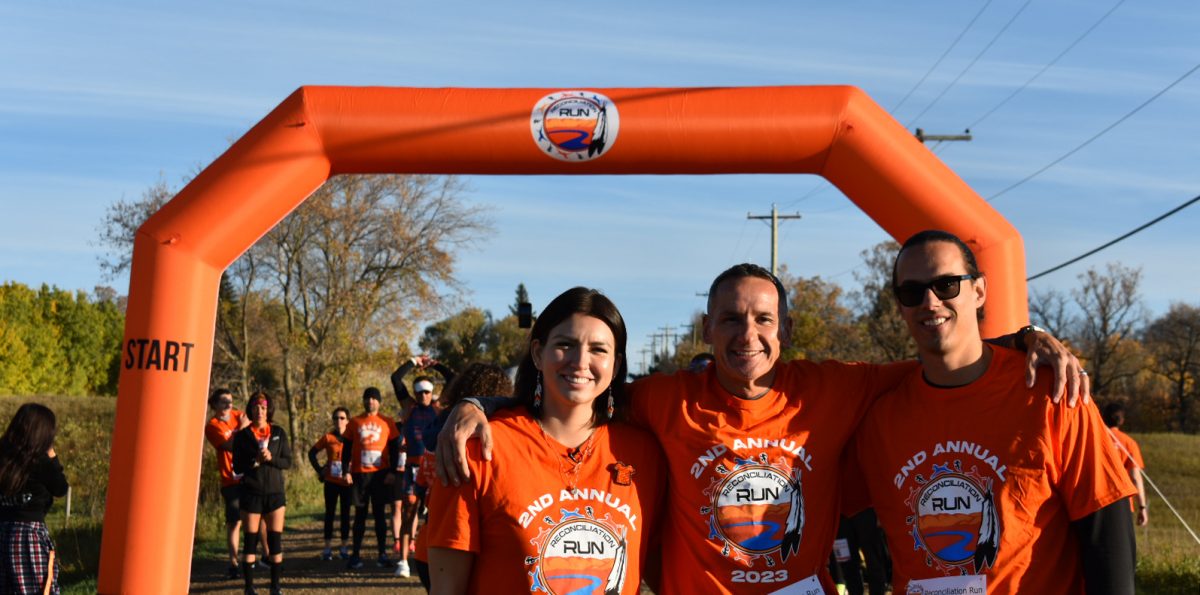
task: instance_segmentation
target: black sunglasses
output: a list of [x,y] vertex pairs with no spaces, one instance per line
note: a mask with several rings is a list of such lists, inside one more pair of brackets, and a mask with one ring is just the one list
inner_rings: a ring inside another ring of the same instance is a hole
[[931,290],[939,300],[946,300],[955,298],[960,294],[962,281],[973,279],[977,276],[970,274],[962,275],[948,275],[935,278],[927,282],[907,281],[893,288],[895,294],[900,304],[906,307],[917,307],[924,301],[926,291]]

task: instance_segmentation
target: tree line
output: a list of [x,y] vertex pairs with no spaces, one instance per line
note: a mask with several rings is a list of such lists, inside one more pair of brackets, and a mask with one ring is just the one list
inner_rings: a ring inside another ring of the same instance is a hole
[[[411,356],[411,343],[457,370],[475,359],[516,366],[528,335],[518,324],[518,305],[532,301],[523,284],[517,287],[513,306],[499,316],[456,300],[464,284],[455,276],[456,254],[481,243],[493,231],[486,211],[463,201],[464,185],[455,176],[345,176],[332,178],[231,265],[221,279],[211,384],[230,387],[243,398],[260,389],[282,397],[290,436],[303,441],[323,430],[327,412],[335,405],[354,405],[363,386],[381,384],[398,362]],[[1126,402],[1132,429],[1196,432],[1200,427],[1196,380],[1200,370],[1200,306],[1174,303],[1163,316],[1149,317],[1138,292],[1142,271],[1115,263],[1079,274],[1077,286],[1069,291],[1031,291],[1030,319],[1069,344],[1087,365],[1097,399]],[[8,283],[0,288],[0,393],[115,394],[124,304],[112,289],[98,287],[94,295]],[[862,252],[863,265],[853,274],[857,286],[849,291],[831,280],[780,273],[789,295],[794,340],[782,357],[884,362],[917,356],[891,293],[891,263],[898,246],[889,240]],[[108,248],[100,267],[112,277],[129,268],[135,230],[177,192],[160,180],[137,199],[111,204],[99,228],[101,244]],[[695,312],[688,332],[653,356],[652,371],[674,371],[703,350],[701,312]]]
[[120,362],[120,345],[124,324],[124,303],[110,287],[98,287],[92,295],[82,291],[72,292],[45,285],[35,289],[16,282],[0,284],[0,394],[93,395],[115,395]]
[[[1029,306],[1031,321],[1065,342],[1081,358],[1090,374],[1092,393],[1099,402],[1121,401],[1129,412],[1128,427],[1136,431],[1175,431],[1193,433],[1200,431],[1200,384],[1200,304],[1174,303],[1162,316],[1150,317],[1140,293],[1141,270],[1110,262],[1102,268],[1091,268],[1077,276],[1077,285],[1069,291],[1032,289]],[[862,252],[863,265],[854,275],[859,287],[849,292],[836,283],[816,277],[791,276],[785,268],[780,275],[787,289],[793,328],[792,345],[781,355],[786,359],[797,358],[884,362],[915,358],[917,354],[891,292],[891,264],[899,245],[888,240]],[[684,367],[693,356],[707,348],[695,333],[681,337],[671,348],[655,355],[655,370],[671,371]],[[701,313],[696,312],[691,322],[694,328],[700,328]]]

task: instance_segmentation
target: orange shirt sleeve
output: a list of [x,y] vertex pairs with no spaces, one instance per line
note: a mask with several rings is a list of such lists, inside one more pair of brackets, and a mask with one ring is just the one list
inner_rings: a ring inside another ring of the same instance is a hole
[[207,441],[214,447],[219,449],[227,440],[221,427],[214,423],[214,419],[210,419],[206,424],[205,429],[205,436]]
[[488,480],[487,472],[480,463],[482,459],[478,440],[472,439],[467,446],[468,454],[467,459],[471,474],[471,479],[459,486],[435,484],[429,493],[428,518],[425,530],[428,534],[428,547],[438,547],[472,552],[476,554],[480,552],[482,516],[480,505],[480,496]]
[[1055,454],[1055,463],[1051,470],[1056,474],[1050,479],[1066,506],[1068,515],[1072,521],[1078,520],[1116,501],[1135,494],[1136,490],[1111,444],[1106,428],[1094,403],[1087,403],[1073,408],[1050,404],[1046,408],[1051,418],[1051,427],[1055,430],[1050,436],[1050,447]]

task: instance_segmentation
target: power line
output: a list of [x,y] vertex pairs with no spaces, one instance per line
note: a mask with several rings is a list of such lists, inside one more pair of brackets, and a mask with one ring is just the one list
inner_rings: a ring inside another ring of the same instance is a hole
[[899,109],[938,67],[947,56],[957,45],[991,4],[993,0],[988,0],[959,34],[948,48],[943,53],[924,75],[888,113],[895,114]]
[[910,120],[909,125],[910,127],[923,116],[941,100],[982,57],[1008,29],[1024,11],[1033,0],[1027,0],[1010,19],[960,72],[923,110]]
[[966,127],[970,129],[975,128],[982,122],[1007,103],[1027,88],[1073,49],[1089,35],[1127,0],[1120,0],[1056,56],[1023,84],[969,125]]
[[1131,117],[1191,75],[1200,69],[1200,64],[1197,64],[1175,80],[1114,122],[1080,144],[1036,171],[998,192],[985,199],[990,202],[1008,192],[1036,177],[1076,153]]
[[1096,248],[1070,260],[1027,278],[1027,282],[1034,280],[1063,268],[1101,251],[1159,222],[1169,217],[1200,200],[1200,194],[1171,210],[1156,218],[1121,236]]

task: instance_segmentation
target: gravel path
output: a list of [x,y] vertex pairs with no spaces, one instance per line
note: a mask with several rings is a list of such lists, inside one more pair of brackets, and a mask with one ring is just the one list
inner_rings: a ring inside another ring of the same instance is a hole
[[[289,595],[311,595],[315,594],[353,592],[357,595],[424,595],[424,591],[416,577],[402,578],[394,577],[394,569],[378,568],[374,562],[374,533],[369,530],[364,542],[363,552],[372,556],[364,559],[364,568],[352,571],[344,569],[345,562],[336,558],[331,561],[319,560],[319,554],[323,546],[321,523],[305,517],[294,524],[290,520],[283,537],[285,562],[282,583],[284,592]],[[227,565],[224,559],[194,558],[192,563],[190,593],[241,594],[244,584],[242,579],[225,579]],[[269,570],[259,569],[255,575],[255,585],[260,595],[269,593]]]

